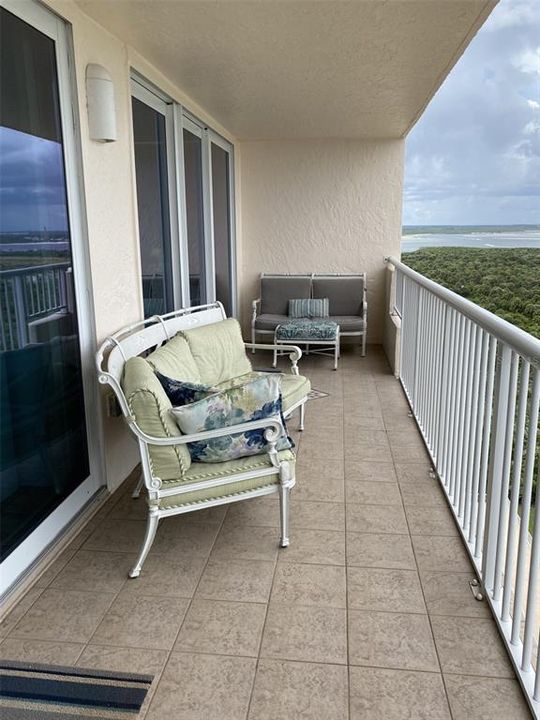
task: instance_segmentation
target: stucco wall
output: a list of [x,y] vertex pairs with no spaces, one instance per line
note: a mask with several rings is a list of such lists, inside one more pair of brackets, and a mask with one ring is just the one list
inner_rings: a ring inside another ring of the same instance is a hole
[[383,339],[385,291],[383,256],[400,254],[403,154],[404,142],[400,140],[365,141],[359,140],[318,140],[314,141],[277,141],[244,142],[239,145],[242,234],[242,251],[240,271],[241,306],[243,323],[246,328],[250,315],[250,301],[257,296],[259,272],[368,272],[369,329],[367,342],[378,343]]

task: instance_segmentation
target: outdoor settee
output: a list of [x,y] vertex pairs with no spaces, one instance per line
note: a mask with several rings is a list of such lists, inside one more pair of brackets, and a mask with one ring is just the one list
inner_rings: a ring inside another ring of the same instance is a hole
[[339,336],[342,341],[347,338],[358,339],[362,345],[362,355],[365,355],[367,331],[367,305],[366,274],[266,274],[262,273],[260,279],[260,295],[252,304],[252,320],[251,324],[252,342],[256,342],[258,336],[265,338],[274,335],[276,328],[289,320],[289,301],[295,299],[329,299],[329,314],[326,319],[335,322],[339,327]]
[[[288,531],[289,493],[295,482],[295,453],[290,449],[278,449],[284,432],[280,413],[247,422],[186,434],[181,432],[172,414],[172,404],[155,372],[184,383],[211,385],[215,389],[262,376],[253,370],[245,351],[254,345],[243,342],[239,325],[235,319],[227,319],[220,302],[209,305],[177,311],[163,316],[156,316],[121,330],[105,340],[97,352],[96,363],[100,383],[109,385],[115,393],[124,418],[137,440],[141,457],[142,477],[148,496],[148,513],[146,534],[138,557],[129,575],[137,577],[152,545],[161,518],[273,493],[279,493],[281,530],[280,544],[283,548],[289,544]],[[255,430],[264,435],[262,453],[220,462],[199,462],[193,460],[189,449],[218,438],[224,442]],[[297,408],[300,412],[300,429],[303,428],[304,409],[310,387],[309,380],[299,374],[297,364],[302,352],[296,347],[288,345],[292,372],[283,374],[280,381],[283,417],[288,418]],[[262,380],[278,380],[276,373],[264,373]],[[255,348],[273,350],[273,346],[262,344]]]

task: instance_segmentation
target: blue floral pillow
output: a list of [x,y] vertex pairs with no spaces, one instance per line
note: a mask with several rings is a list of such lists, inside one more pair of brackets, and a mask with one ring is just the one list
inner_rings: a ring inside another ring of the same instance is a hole
[[218,392],[215,387],[183,381],[179,381],[168,377],[156,371],[156,375],[171,402],[172,406],[181,406],[196,402]]
[[[279,375],[269,374],[257,378],[240,386],[227,389],[188,405],[176,407],[171,410],[182,433],[189,434],[215,429],[271,417],[282,417],[281,386],[281,379]],[[268,450],[263,428],[187,444],[193,461],[213,463],[232,460],[247,456],[261,454]],[[277,450],[289,449],[294,446],[284,430],[277,443]]]

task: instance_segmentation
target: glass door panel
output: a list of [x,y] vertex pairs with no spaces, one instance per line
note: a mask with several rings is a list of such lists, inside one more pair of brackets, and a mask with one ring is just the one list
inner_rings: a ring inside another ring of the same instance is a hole
[[202,141],[201,136],[183,127],[184,167],[186,208],[187,242],[189,270],[190,306],[196,306],[207,302],[206,279],[204,216],[202,152]]
[[212,188],[212,212],[214,247],[214,256],[216,299],[222,303],[228,316],[233,315],[233,266],[231,254],[231,230],[230,175],[230,154],[220,146],[212,142],[211,146]]
[[55,41],[4,8],[0,8],[1,87],[0,108],[0,489],[1,511],[0,525],[1,557],[6,558],[70,495],[88,479],[90,472],[79,332],[65,166],[65,146],[62,129]]
[[138,209],[144,312],[145,318],[157,314],[163,314],[174,309],[169,202],[166,132],[166,119],[164,114],[133,96],[132,103]]

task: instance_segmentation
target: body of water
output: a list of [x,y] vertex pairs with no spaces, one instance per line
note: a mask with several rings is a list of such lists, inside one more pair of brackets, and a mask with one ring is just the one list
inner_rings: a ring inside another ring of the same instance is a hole
[[402,252],[409,252],[430,247],[468,247],[491,248],[540,248],[540,225],[514,225],[510,226],[403,226],[401,248]]

